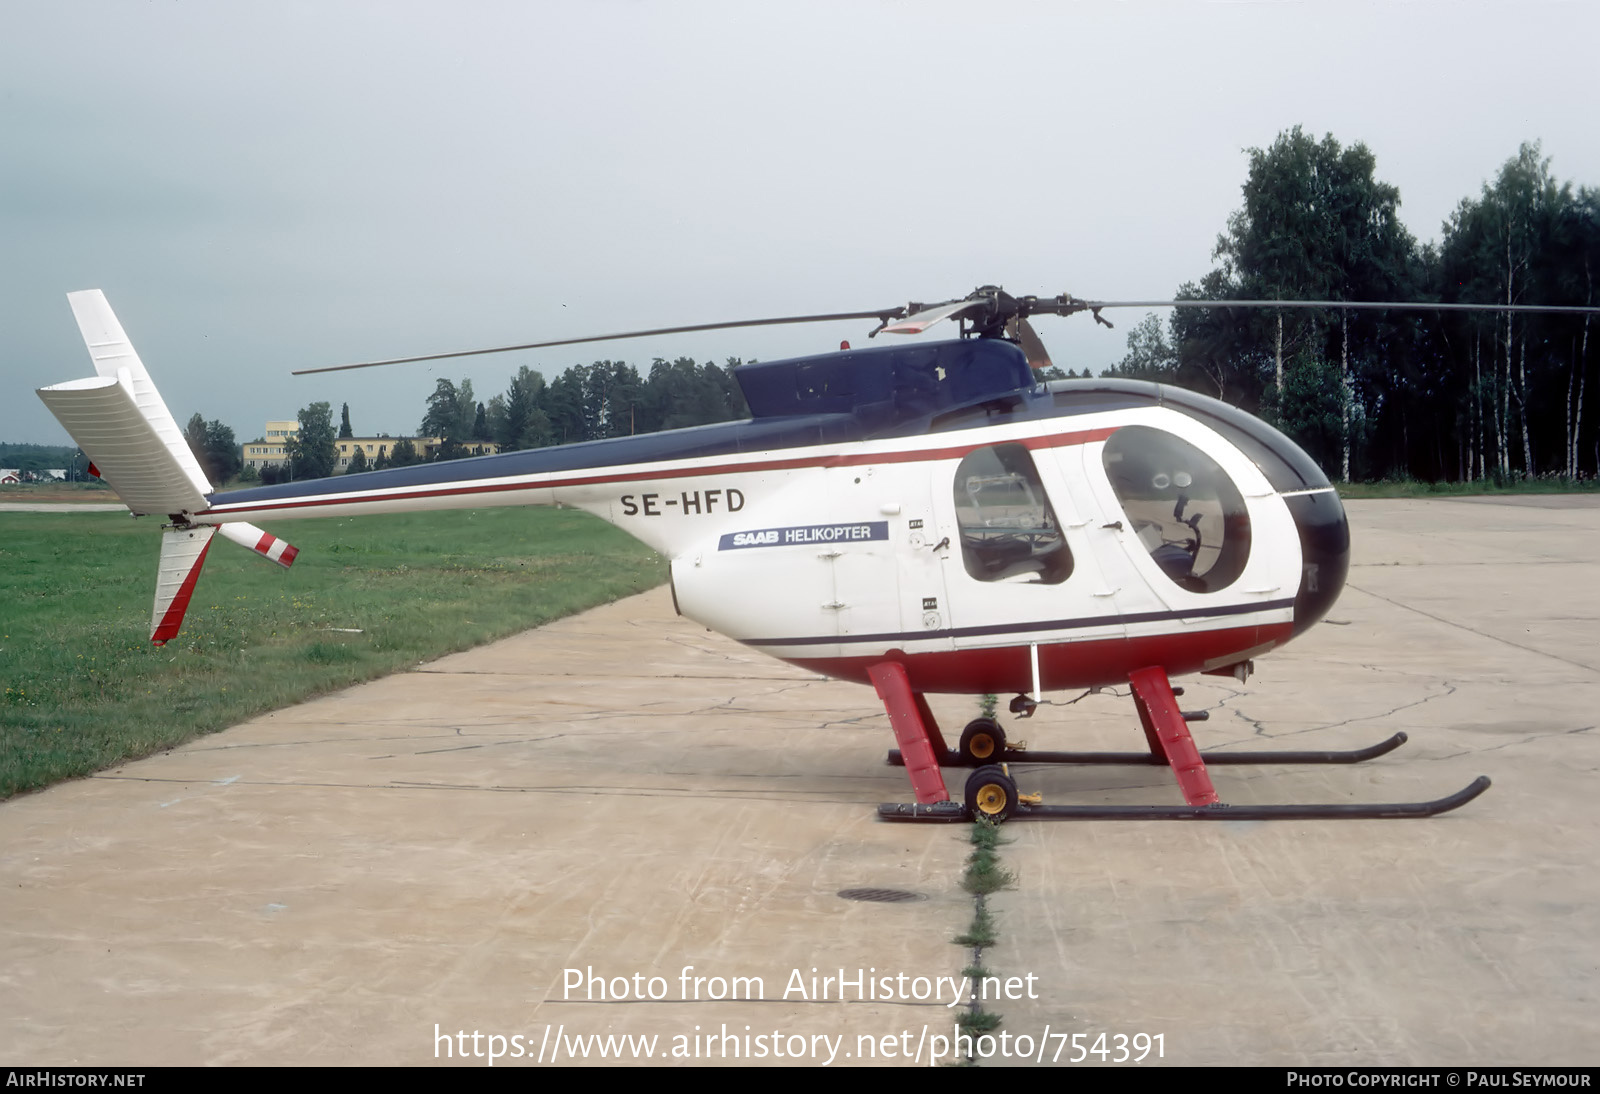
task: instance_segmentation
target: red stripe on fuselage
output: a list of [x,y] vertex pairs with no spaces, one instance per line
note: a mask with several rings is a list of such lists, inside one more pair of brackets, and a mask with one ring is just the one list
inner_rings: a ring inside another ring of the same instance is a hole
[[[1040,687],[1050,690],[1126,684],[1130,673],[1153,664],[1162,666],[1171,677],[1199,673],[1209,664],[1228,664],[1228,658],[1260,654],[1264,645],[1286,643],[1292,635],[1292,622],[1203,631],[1039,644]],[[994,694],[1031,692],[1033,685],[1029,643],[996,647],[915,653],[893,650],[884,653],[830,657],[781,657],[787,662],[835,678],[871,684],[868,668],[889,660],[905,667],[913,691],[929,693]]]
[[979,449],[1012,442],[1034,450],[1083,444],[1106,439],[1116,428],[1111,427],[1061,434],[988,441],[952,447],[871,454],[844,454],[647,471],[642,470],[541,481],[498,482],[467,486],[420,489],[394,487],[382,492],[226,505],[204,511],[197,516],[238,514],[276,510],[467,495],[694,477],[698,476],[817,467],[823,468],[911,462],[931,462],[962,457]]

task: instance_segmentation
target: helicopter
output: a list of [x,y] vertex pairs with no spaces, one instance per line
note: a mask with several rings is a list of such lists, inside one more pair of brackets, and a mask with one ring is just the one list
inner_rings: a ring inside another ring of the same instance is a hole
[[[1199,673],[1247,679],[1256,659],[1310,630],[1338,599],[1349,566],[1349,525],[1337,492],[1313,459],[1270,425],[1228,404],[1172,386],[1124,379],[1036,380],[1049,358],[1028,317],[1100,312],[1113,307],[1301,307],[1475,309],[1476,305],[1271,301],[1105,301],[1013,295],[987,285],[960,299],[872,310],[704,324],[300,370],[303,374],[652,335],[788,323],[875,319],[871,334],[918,334],[947,319],[961,327],[955,340],[882,345],[735,367],[751,416],[747,420],[218,493],[209,482],[101,291],[68,294],[97,374],[37,392],[133,514],[165,517],[151,629],[158,646],[177,635],[215,533],[287,568],[298,551],[253,522],[420,510],[560,504],[589,511],[666,557],[674,610],[747,646],[805,669],[874,687],[897,741],[887,760],[906,769],[916,801],[878,806],[885,820],[1374,818],[1431,816],[1460,807],[1489,788],[1487,776],[1442,799],[1410,803],[1224,805],[1207,765],[1362,762],[1400,747],[1404,733],[1364,749],[1324,752],[1200,752],[1188,727],[1207,713],[1180,709],[1175,678]],[[1010,713],[1029,718],[1048,691],[1129,686],[1147,749],[1129,753],[1025,752],[992,717],[971,720],[951,748],[925,697],[929,694],[1012,695]],[[1019,792],[1010,763],[1141,763],[1170,767],[1185,804],[1048,806]],[[953,800],[943,768],[974,768]],[[1513,310],[1594,311],[1512,304]]]

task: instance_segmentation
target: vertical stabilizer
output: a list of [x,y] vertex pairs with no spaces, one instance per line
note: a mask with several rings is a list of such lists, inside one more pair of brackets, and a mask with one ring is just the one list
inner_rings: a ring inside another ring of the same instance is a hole
[[101,290],[94,289],[68,293],[68,300],[98,374],[103,377],[121,380],[131,393],[140,413],[170,452],[192,487],[201,495],[209,494],[213,489]]
[[179,632],[215,529],[209,525],[165,529],[163,533],[157,587],[152,618],[152,643],[162,646]]

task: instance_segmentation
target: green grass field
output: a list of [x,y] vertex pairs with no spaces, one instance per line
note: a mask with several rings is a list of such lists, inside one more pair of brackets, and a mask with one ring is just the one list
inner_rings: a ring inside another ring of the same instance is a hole
[[1379,498],[1420,498],[1482,495],[1592,493],[1600,489],[1600,480],[1590,479],[1578,481],[1555,477],[1542,478],[1430,483],[1410,480],[1397,481],[1389,480],[1366,483],[1334,484],[1341,497],[1356,499]]
[[508,508],[280,523],[272,529],[301,550],[294,566],[286,571],[216,537],[179,636],[163,648],[147,641],[160,537],[156,521],[109,513],[0,513],[0,799],[178,744],[261,713],[568,615],[661,584],[666,568],[652,551],[596,519],[571,509]]

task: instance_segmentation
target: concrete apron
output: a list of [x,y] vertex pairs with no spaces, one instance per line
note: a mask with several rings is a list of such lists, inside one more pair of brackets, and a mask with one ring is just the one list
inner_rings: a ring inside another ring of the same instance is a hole
[[[973,901],[959,890],[966,828],[879,823],[874,803],[910,799],[904,771],[882,765],[892,734],[870,689],[818,680],[674,618],[664,589],[236,727],[180,749],[0,805],[0,1060],[15,1064],[454,1063],[515,1065],[605,1047],[590,1034],[657,1038],[612,1045],[610,1058],[773,1063],[922,1062],[952,1034],[951,984],[971,956],[949,939],[969,926]],[[1594,1062],[1596,998],[1596,683],[1600,675],[1600,510],[1589,500],[1351,502],[1356,564],[1329,621],[1259,665],[1252,681],[1189,680],[1183,706],[1213,711],[1195,730],[1201,747],[1354,748],[1404,729],[1413,740],[1398,753],[1352,768],[1212,768],[1224,802],[1412,800],[1441,796],[1486,773],[1496,786],[1458,814],[1424,821],[1015,823],[1002,858],[1020,880],[991,901],[1001,937],[984,962],[1015,983],[1000,1012],[1009,1046],[1064,1063],[1105,1032],[1101,1063],[1148,1034],[1146,1063],[1174,1063],[1425,1064]],[[1007,727],[1039,748],[1136,750],[1143,742],[1128,698],[1101,694]],[[1018,767],[1021,785],[1053,802],[1176,802],[1177,789],[1162,769]],[[934,698],[949,737],[976,711],[973,699]],[[916,893],[905,903],[858,902],[836,895],[855,887]]]

